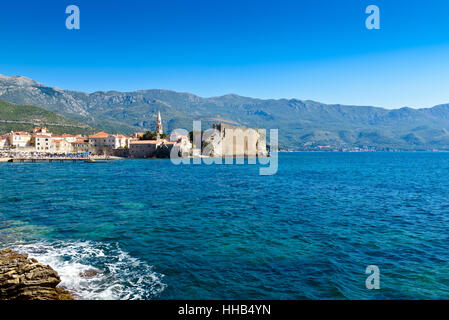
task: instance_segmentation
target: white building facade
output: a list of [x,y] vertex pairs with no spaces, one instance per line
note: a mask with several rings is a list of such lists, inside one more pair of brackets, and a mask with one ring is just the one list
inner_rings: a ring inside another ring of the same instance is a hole
[[7,135],[8,140],[8,144],[12,147],[17,148],[23,148],[28,147],[30,146],[31,136],[29,133],[25,132],[11,132],[11,133]]

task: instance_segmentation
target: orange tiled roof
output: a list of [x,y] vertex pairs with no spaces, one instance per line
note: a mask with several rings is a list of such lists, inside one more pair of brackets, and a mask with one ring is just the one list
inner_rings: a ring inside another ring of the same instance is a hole
[[109,134],[105,132],[101,132],[97,133],[93,135],[90,135],[87,137],[92,138],[106,138],[111,134]]
[[63,134],[62,137],[75,137],[75,136],[68,134]]
[[78,144],[83,143],[87,143],[89,142],[83,139],[80,140],[75,140],[77,141],[71,143],[75,143]]
[[29,136],[30,134],[26,132],[18,131],[20,132],[13,132],[13,135],[24,135]]
[[137,133],[133,133],[131,136],[139,137],[139,138],[145,135],[144,134],[143,132],[135,132]]

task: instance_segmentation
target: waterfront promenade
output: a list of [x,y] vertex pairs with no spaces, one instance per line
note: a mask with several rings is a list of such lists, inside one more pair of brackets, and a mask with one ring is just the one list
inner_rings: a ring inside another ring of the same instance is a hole
[[2,162],[65,162],[70,161],[74,162],[81,161],[85,161],[89,159],[87,158],[68,158],[58,157],[56,158],[13,158]]
[[96,159],[96,160],[113,159],[122,159],[122,158],[114,156],[97,155],[93,156],[92,154],[88,153],[84,153],[62,154],[54,153],[22,152],[0,151],[0,163],[9,162],[83,162],[81,161]]
[[66,154],[51,153],[25,152],[17,152],[5,151],[0,153],[0,162],[40,162],[73,161],[83,161],[88,159],[92,156],[88,153]]

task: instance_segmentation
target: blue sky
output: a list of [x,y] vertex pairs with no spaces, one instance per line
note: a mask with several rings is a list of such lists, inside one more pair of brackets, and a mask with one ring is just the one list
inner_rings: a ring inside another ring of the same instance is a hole
[[[153,0],[101,1],[89,0],[27,1],[2,1],[0,8],[0,73],[8,75],[24,75],[50,86],[90,92],[101,90],[133,91],[139,89],[161,88],[193,93],[207,97],[231,93],[260,98],[289,98],[310,99],[327,103],[370,105],[392,108],[407,106],[414,107],[427,107],[442,103],[449,103],[449,0],[418,1],[408,0],[341,0],[273,1],[257,0]],[[67,30],[65,26],[65,7],[72,4],[78,5],[81,12],[81,30]],[[367,30],[365,26],[365,8],[371,4],[379,5],[381,16],[381,30]]]

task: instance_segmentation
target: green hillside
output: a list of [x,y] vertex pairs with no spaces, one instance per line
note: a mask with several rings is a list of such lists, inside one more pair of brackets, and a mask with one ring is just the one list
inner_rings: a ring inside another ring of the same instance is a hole
[[95,130],[87,125],[35,106],[26,106],[14,104],[0,100],[0,134],[12,131],[30,131],[37,126],[46,126],[51,132],[59,134],[67,133],[68,134],[88,134],[94,132]]

